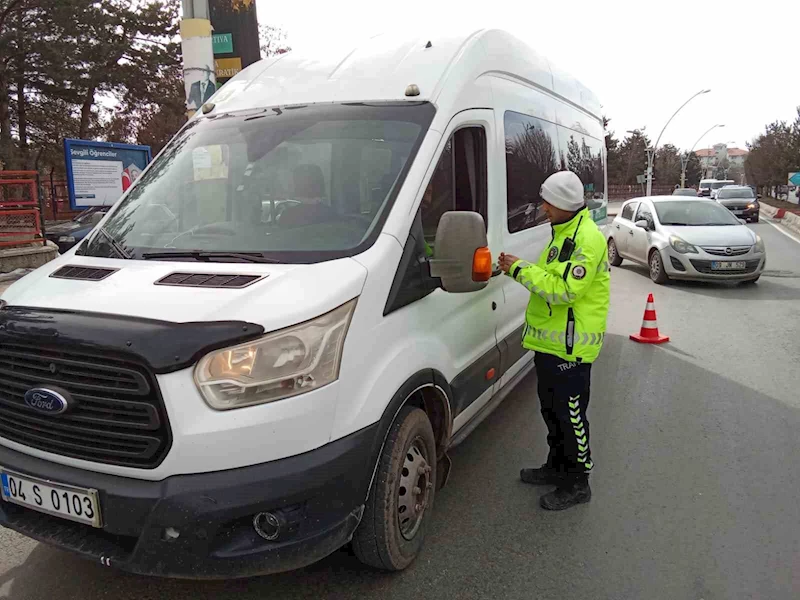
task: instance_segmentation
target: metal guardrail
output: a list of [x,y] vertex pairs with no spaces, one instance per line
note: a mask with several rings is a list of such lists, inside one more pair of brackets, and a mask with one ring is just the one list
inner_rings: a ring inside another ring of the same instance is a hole
[[45,245],[46,241],[43,233],[38,194],[37,175],[36,171],[0,171],[0,247],[11,247],[39,243]]
[[10,210],[0,209],[0,247],[10,247],[40,242],[44,245],[46,241],[42,235],[40,216],[38,208],[34,209],[26,209]]

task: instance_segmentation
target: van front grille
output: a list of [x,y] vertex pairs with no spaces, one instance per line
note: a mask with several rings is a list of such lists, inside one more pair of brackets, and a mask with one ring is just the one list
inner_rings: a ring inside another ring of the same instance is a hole
[[[154,377],[144,365],[121,359],[52,347],[0,342],[0,437],[44,451],[94,462],[141,468],[155,468],[164,459],[171,445],[171,435],[164,406]],[[75,401],[75,407],[59,416],[33,411],[25,402],[25,393],[32,388],[53,386],[67,391]]]

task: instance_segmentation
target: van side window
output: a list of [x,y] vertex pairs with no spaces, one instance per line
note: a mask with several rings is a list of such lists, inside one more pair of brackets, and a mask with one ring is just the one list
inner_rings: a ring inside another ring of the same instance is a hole
[[581,132],[558,125],[560,161],[562,170],[570,170],[578,175],[584,186],[584,198],[589,210],[601,207],[603,203],[605,188],[605,173],[603,163],[603,157],[604,141],[596,139]]
[[480,127],[468,127],[457,130],[447,142],[431,179],[425,191],[420,208],[425,239],[428,244],[433,245],[437,228],[442,215],[448,211],[474,211],[479,213],[487,220],[486,138],[484,129]]
[[621,213],[621,218],[631,221],[633,218],[634,210],[638,203],[633,202],[624,206]]
[[548,221],[542,209],[542,200],[539,194],[541,186],[548,176],[560,170],[557,155],[558,138],[555,124],[518,113],[507,111],[504,117],[507,187],[507,210],[508,230],[512,233],[522,231]]

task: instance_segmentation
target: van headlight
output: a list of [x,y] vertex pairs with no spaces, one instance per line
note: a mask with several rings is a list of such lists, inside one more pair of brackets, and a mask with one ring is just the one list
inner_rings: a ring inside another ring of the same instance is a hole
[[354,299],[326,314],[306,322],[268,334],[254,341],[210,353],[200,360],[195,370],[195,382],[208,405],[215,410],[227,410],[285,399],[326,385],[338,379],[344,341],[356,303]]

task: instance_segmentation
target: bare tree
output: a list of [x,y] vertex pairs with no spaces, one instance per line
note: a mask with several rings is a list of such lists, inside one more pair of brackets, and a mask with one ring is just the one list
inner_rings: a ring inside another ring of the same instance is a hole
[[267,58],[286,53],[292,49],[286,42],[287,35],[284,30],[278,27],[267,25],[259,25],[259,37],[261,53],[263,58]]

